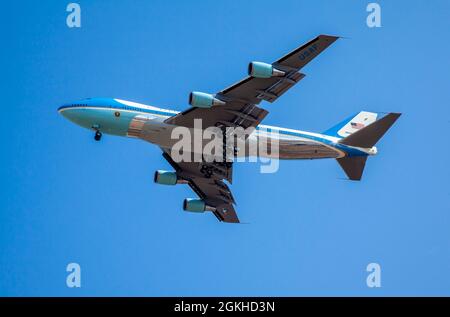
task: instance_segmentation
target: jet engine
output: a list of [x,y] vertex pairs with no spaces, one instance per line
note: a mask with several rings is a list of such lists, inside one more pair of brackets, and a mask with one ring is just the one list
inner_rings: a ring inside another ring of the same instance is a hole
[[194,107],[205,108],[209,108],[213,106],[221,106],[225,105],[225,102],[216,98],[213,95],[205,93],[199,92],[191,92],[189,96],[189,104]]
[[285,72],[284,72],[273,67],[273,65],[261,62],[251,62],[248,67],[248,74],[253,77],[258,78],[266,78],[277,77],[281,77],[285,75]]
[[154,182],[158,184],[169,185],[174,185],[178,183],[179,181],[176,173],[174,172],[161,170],[157,170],[154,175]]
[[202,213],[206,211],[213,211],[216,209],[213,207],[207,206],[203,199],[200,199],[188,198],[184,200],[183,205],[183,210],[186,211],[193,212]]

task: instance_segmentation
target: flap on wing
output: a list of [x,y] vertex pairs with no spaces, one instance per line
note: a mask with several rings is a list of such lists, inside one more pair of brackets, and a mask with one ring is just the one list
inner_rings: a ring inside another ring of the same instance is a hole
[[258,104],[263,100],[274,102],[289,89],[306,76],[295,71],[284,77],[260,78],[249,77],[227,88],[218,94],[231,99],[240,100],[244,100],[250,103]]

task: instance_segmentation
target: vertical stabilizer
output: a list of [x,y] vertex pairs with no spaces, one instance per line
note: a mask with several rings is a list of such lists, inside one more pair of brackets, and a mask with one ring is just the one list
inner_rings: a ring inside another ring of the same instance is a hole
[[336,125],[324,132],[323,134],[340,138],[344,138],[354,133],[376,121],[378,114],[372,112],[362,111],[348,118]]
[[389,114],[367,126],[363,128],[343,139],[339,141],[339,143],[351,146],[365,148],[370,148],[374,146],[401,115],[400,113],[389,113]]
[[[400,117],[401,113],[389,113],[389,114],[378,120],[364,127],[337,142],[348,146],[369,149],[373,147],[396,121]],[[341,158],[337,159],[338,162],[343,169],[350,180],[360,180],[362,176],[367,158],[367,156],[346,156]]]
[[361,180],[367,158],[367,156],[356,156],[352,157],[345,157],[337,159],[338,162],[350,180],[357,180],[357,181]]

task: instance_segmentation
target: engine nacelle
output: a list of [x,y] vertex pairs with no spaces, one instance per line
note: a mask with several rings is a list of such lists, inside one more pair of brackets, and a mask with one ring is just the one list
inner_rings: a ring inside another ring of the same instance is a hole
[[191,212],[202,213],[206,211],[215,211],[215,208],[209,206],[201,199],[188,198],[184,200],[183,205],[183,210]]
[[248,74],[253,77],[258,78],[266,78],[277,77],[281,77],[285,75],[285,72],[284,72],[273,67],[273,65],[261,62],[251,62],[248,67]]
[[225,105],[225,102],[214,97],[213,95],[205,93],[199,92],[191,92],[189,96],[189,104],[194,107],[205,108],[209,108],[213,106],[220,106]]
[[174,172],[167,171],[161,170],[157,170],[154,175],[154,182],[158,184],[169,185],[174,185],[178,183],[178,178],[176,173]]

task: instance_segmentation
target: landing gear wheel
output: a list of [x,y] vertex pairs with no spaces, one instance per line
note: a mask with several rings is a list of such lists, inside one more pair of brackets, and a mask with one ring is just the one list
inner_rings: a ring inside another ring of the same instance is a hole
[[206,166],[202,166],[200,171],[201,171],[202,174],[207,178],[211,178],[211,177],[213,173],[212,169]]
[[96,131],[94,138],[96,141],[100,141],[102,136],[102,133],[100,131]]

